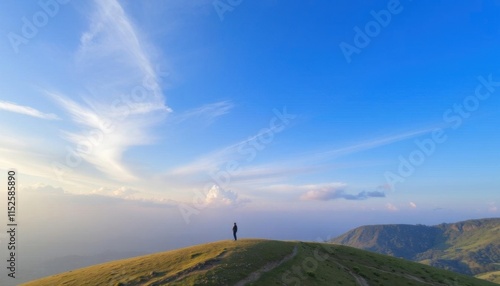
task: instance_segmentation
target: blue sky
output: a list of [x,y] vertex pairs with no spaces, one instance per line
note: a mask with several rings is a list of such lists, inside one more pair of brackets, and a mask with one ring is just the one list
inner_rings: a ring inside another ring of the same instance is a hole
[[[49,0],[36,2],[8,2],[1,4],[0,80],[0,169],[17,169],[26,205],[61,199],[67,207],[58,206],[61,217],[72,211],[75,222],[85,222],[88,211],[123,203],[123,213],[134,212],[150,221],[157,219],[176,226],[177,240],[164,233],[168,247],[226,237],[222,235],[186,240],[199,225],[217,228],[234,220],[268,229],[277,223],[284,228],[267,236],[282,239],[311,239],[341,232],[361,224],[402,222],[411,223],[436,223],[476,217],[498,216],[498,170],[500,137],[495,131],[500,123],[499,4],[495,1],[474,1],[458,5],[452,1],[279,1],[275,0],[241,1],[64,1]],[[38,214],[32,218],[42,223],[52,210],[37,205]],[[120,217],[103,217],[99,221],[121,224]],[[247,236],[266,236],[258,227]],[[32,216],[27,205],[19,215]],[[328,226],[328,217],[343,226]]]

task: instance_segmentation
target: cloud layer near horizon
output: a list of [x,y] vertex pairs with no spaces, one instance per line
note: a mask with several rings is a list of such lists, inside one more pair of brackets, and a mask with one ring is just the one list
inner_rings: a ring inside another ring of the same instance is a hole
[[310,201],[325,201],[341,199],[350,200],[365,200],[371,198],[385,198],[385,193],[380,191],[362,191],[356,194],[350,194],[345,191],[343,186],[327,185],[323,186],[316,186],[312,187],[305,193],[300,197],[301,200]]

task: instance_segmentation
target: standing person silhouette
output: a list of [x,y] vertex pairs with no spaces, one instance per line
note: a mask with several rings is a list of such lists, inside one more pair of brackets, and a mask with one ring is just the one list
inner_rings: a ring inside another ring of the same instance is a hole
[[237,236],[236,234],[238,230],[237,224],[235,222],[234,225],[232,229],[233,231],[234,240],[236,241],[237,240]]

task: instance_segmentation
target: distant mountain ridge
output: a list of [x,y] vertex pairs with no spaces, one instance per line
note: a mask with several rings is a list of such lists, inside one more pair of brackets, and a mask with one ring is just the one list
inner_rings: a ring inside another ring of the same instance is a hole
[[330,242],[349,246],[402,258],[469,275],[477,275],[500,270],[500,218],[485,218],[452,223],[445,223],[433,226],[396,224],[392,225],[369,225],[356,228],[330,241]]

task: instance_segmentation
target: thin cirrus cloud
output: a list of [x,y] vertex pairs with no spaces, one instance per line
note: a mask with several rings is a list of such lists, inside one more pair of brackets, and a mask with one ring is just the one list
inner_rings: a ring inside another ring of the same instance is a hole
[[[328,161],[334,158],[364,151],[392,144],[401,141],[419,136],[435,130],[430,128],[415,130],[381,138],[372,139],[363,142],[340,148],[324,152],[317,152],[312,155],[299,155],[294,157],[293,161],[288,162],[287,166],[301,166],[300,169],[304,169],[305,165],[307,172],[323,164],[324,161]],[[216,169],[222,164],[241,156],[241,148],[261,135],[257,134],[245,140],[202,156],[190,163],[175,169],[172,173],[177,174],[201,172],[207,172]],[[242,165],[249,164],[248,160],[242,160]],[[292,167],[292,169],[297,169],[297,167]],[[271,174],[275,171],[270,170]],[[324,166],[318,169],[325,168]]]
[[[208,153],[200,156],[194,160],[186,164],[180,166],[168,171],[167,176],[187,176],[197,174],[207,174],[216,172],[227,168],[227,164],[236,164],[238,168],[246,168],[250,166],[259,153],[266,149],[267,145],[258,142],[266,132],[280,132],[276,131],[288,127],[284,124],[279,124],[268,129],[263,129],[257,133],[252,135],[247,138],[232,144]],[[274,166],[268,169],[270,173],[280,173],[283,172],[274,170]],[[257,167],[260,173],[263,168]],[[237,177],[235,174],[232,174],[233,179]],[[253,172],[254,168],[248,172]],[[259,145],[258,149],[255,145]],[[302,170],[302,167],[297,168]],[[293,170],[298,169],[294,167]]]
[[[317,152],[312,155],[302,155],[296,156],[291,160],[282,164],[273,166],[269,165],[264,171],[261,167],[259,176],[265,177],[265,174],[284,174],[288,173],[296,175],[300,173],[313,173],[317,171],[334,168],[340,168],[340,166],[333,166],[327,162],[339,157],[357,153],[376,148],[392,144],[419,136],[432,132],[435,128],[428,128],[409,131],[394,135],[367,140],[363,142],[357,143],[344,147],[335,149],[325,152]],[[304,196],[304,199],[311,198],[316,198],[320,200],[326,199],[326,200],[334,198],[337,196],[350,200],[360,200],[372,197],[379,197],[384,194],[378,191],[370,192],[362,192],[356,195],[343,194],[339,193],[334,194],[331,190],[326,192],[320,191],[316,192],[314,191],[307,196]],[[244,173],[249,173],[249,170],[241,172]],[[276,169],[277,166],[280,170],[278,173]],[[239,177],[243,177],[241,173]]]
[[[394,135],[371,139],[344,147],[335,149],[325,152],[316,151],[313,155],[309,154],[298,155],[293,157],[293,160],[277,163],[269,163],[265,165],[255,166],[252,162],[252,158],[243,154],[247,147],[254,151],[257,156],[262,151],[251,147],[249,143],[257,138],[260,134],[252,136],[247,139],[201,156],[189,163],[170,170],[165,177],[170,179],[174,177],[178,179],[191,176],[197,174],[201,176],[211,175],[212,178],[221,172],[226,174],[226,166],[229,162],[233,165],[237,162],[238,172],[230,173],[230,179],[231,183],[242,182],[257,184],[261,183],[268,184],[277,184],[289,175],[296,175],[308,173],[313,173],[327,169],[338,168],[342,166],[334,166],[327,162],[341,156],[344,156],[392,144],[401,141],[413,138],[430,132],[435,129],[429,128],[409,131]],[[314,200],[333,199],[337,196],[352,200],[359,200],[378,196],[379,192],[363,192],[356,195],[342,194],[334,194],[331,192],[313,192],[303,198],[307,200]],[[267,189],[267,187],[259,188],[260,189]]]
[[340,156],[349,154],[356,153],[371,149],[388,145],[401,141],[419,136],[425,134],[432,132],[436,128],[428,128],[424,129],[414,130],[402,133],[396,135],[388,136],[381,138],[373,139],[369,140],[349,146],[337,149],[332,150],[319,154],[318,153],[319,157],[324,157],[328,158]]
[[194,119],[203,120],[204,124],[209,124],[214,123],[215,119],[228,113],[234,106],[233,102],[227,101],[218,102],[207,104],[201,106],[184,112],[178,116],[174,116],[170,121],[174,123],[178,123],[183,122],[189,120],[196,120]]
[[79,48],[76,54],[76,66],[81,75],[81,85],[86,92],[82,102],[61,93],[46,91],[69,115],[73,122],[79,129],[75,132],[63,132],[65,139],[74,144],[74,149],[78,156],[111,178],[128,181],[137,179],[130,167],[123,162],[123,154],[131,146],[150,144],[155,142],[149,128],[162,121],[171,110],[166,104],[160,85],[160,75],[154,67],[145,48],[145,40],[139,38],[139,34],[119,2],[115,0],[93,1],[93,11],[89,19],[89,29],[81,35]]
[[[160,98],[159,87],[156,83],[158,76],[144,48],[146,39],[139,39],[139,34],[126,13],[118,1],[114,0],[106,0],[102,1],[94,1],[94,10],[90,19],[90,26],[89,30],[83,33],[80,39],[80,46],[77,55],[77,61],[83,69],[89,67],[92,72],[96,73],[96,78],[106,84],[105,87],[110,87],[121,86],[127,83],[130,78],[137,75],[141,81],[145,75],[151,78],[150,86],[156,89],[155,95]],[[112,66],[116,68],[109,68]]]
[[0,101],[0,110],[3,110],[16,113],[30,116],[42,119],[51,120],[57,120],[61,119],[56,115],[51,113],[44,113],[34,108],[17,104],[15,103],[4,101]]

